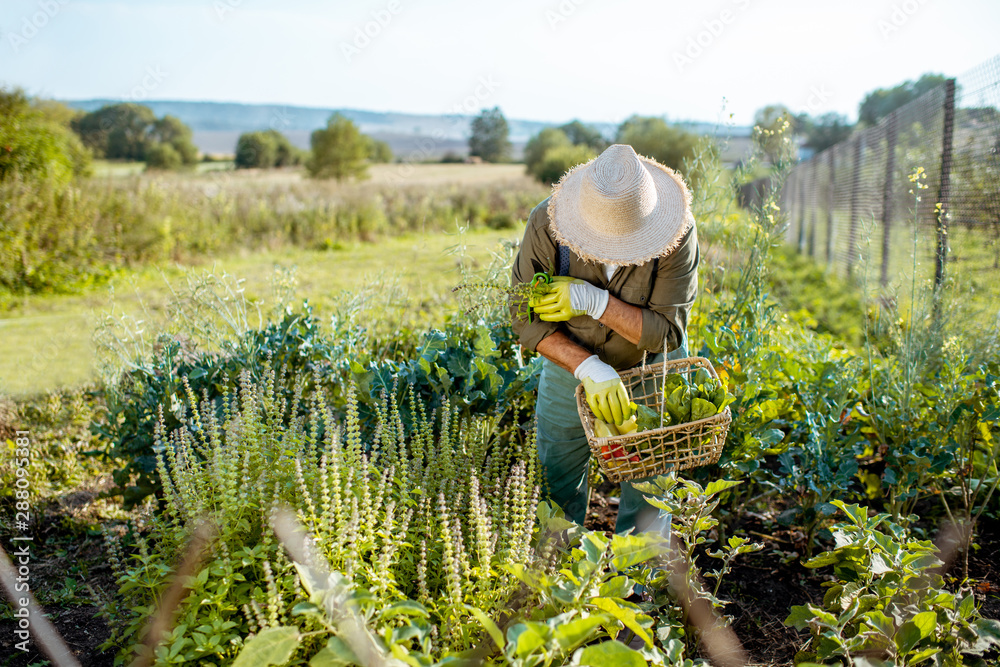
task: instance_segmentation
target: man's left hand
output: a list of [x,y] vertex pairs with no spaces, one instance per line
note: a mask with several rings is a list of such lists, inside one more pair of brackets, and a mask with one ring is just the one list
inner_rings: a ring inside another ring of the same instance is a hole
[[609,292],[580,279],[563,276],[552,277],[548,293],[529,304],[542,321],[559,322],[583,315],[588,315],[597,320],[602,316],[608,304]]

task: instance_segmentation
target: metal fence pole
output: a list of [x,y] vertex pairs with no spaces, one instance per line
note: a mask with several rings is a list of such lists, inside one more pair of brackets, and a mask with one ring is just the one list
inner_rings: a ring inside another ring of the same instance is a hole
[[941,206],[937,222],[937,242],[935,268],[935,288],[940,288],[944,280],[945,268],[948,244],[947,239],[947,217],[949,209],[950,191],[950,178],[952,162],[956,82],[955,79],[948,79],[945,83],[944,120],[939,191],[937,201]]
[[818,161],[815,156],[811,161],[812,168],[811,173],[812,176],[810,186],[811,197],[810,216],[810,225],[808,237],[808,253],[811,258],[815,258],[816,210],[818,206],[816,191],[817,191],[817,181]]
[[883,189],[882,216],[883,228],[882,253],[880,283],[883,287],[888,284],[891,242],[891,230],[893,206],[893,189],[896,166],[895,151],[897,136],[897,112],[893,111],[886,119],[887,139],[887,157],[885,177]]
[[833,250],[832,245],[834,221],[834,211],[836,200],[836,178],[835,147],[831,147],[827,150],[830,174],[829,185],[827,191],[828,198],[827,215],[826,242],[826,261],[828,269],[832,262]]
[[847,274],[848,278],[852,277],[857,239],[859,220],[859,201],[861,182],[861,158],[864,133],[859,133],[855,141],[852,170],[852,181],[849,220],[849,227],[847,257]]
[[797,208],[798,228],[797,249],[799,254],[803,253],[805,249],[805,179],[805,172],[808,166],[800,163],[796,170],[798,190],[798,204]]

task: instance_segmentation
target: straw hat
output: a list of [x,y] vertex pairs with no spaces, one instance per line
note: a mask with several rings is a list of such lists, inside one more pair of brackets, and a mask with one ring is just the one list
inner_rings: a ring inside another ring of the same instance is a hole
[[609,147],[599,156],[568,171],[554,187],[547,208],[551,228],[558,242],[569,247],[584,260],[609,264],[640,265],[671,252],[677,246],[694,221],[690,209],[691,196],[683,179],[679,174],[650,158],[638,156],[630,145],[616,144]]

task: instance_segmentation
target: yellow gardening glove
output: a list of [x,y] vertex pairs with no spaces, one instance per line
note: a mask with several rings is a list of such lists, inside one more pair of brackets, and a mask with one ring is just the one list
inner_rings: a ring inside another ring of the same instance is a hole
[[540,297],[535,297],[529,305],[542,321],[558,322],[563,321],[586,314],[585,310],[573,310],[572,305],[570,286],[574,281],[580,283],[584,281],[563,276],[555,276],[549,284],[548,292]]
[[589,315],[596,319],[602,315],[607,306],[609,292],[580,279],[563,276],[556,276],[550,281],[548,292],[543,296],[535,298],[529,304],[541,320],[553,322],[566,321],[574,317]]
[[620,379],[596,383],[584,378],[583,383],[587,401],[595,415],[604,421],[620,425],[632,415],[629,406],[629,399],[624,385]]
[[579,365],[573,374],[583,383],[587,403],[597,418],[605,422],[620,425],[631,417],[633,409],[625,387],[618,374],[613,368],[599,359],[597,355],[593,355]]

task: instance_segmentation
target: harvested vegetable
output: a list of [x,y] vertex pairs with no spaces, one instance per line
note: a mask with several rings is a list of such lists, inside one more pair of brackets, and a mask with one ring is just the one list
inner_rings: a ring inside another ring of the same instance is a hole
[[637,422],[637,415],[633,414],[629,419],[624,421],[621,425],[617,425],[617,429],[620,435],[625,435],[637,432],[639,429]]
[[711,402],[699,397],[694,397],[691,402],[691,421],[695,421],[713,416],[717,413],[717,407]]
[[727,392],[726,385],[716,378],[705,368],[699,368],[693,372],[668,374],[661,382],[664,399],[663,403],[664,411],[663,418],[653,409],[647,406],[633,404],[634,417],[638,432],[690,422],[714,416],[722,412],[735,398]]
[[639,431],[643,431],[661,427],[661,420],[665,426],[670,424],[670,419],[662,420],[661,415],[651,408],[644,405],[637,405],[635,409],[635,416],[637,425]]
[[[599,419],[595,419],[594,428],[594,432],[597,437],[609,437],[626,434],[631,431],[635,431],[637,427],[634,419],[626,421],[623,425],[619,426],[607,423]],[[601,446],[601,451],[602,457],[606,460],[610,460],[614,458],[624,459],[625,458],[634,463],[638,463],[641,459],[636,455],[629,455],[621,443],[615,443],[610,446],[606,444]],[[630,430],[622,431],[623,427]]]
[[691,401],[691,388],[686,385],[680,385],[674,389],[666,399],[665,404],[666,409],[673,419],[675,424],[678,424],[690,421]]
[[675,373],[667,375],[662,384],[662,389],[664,397],[669,396],[674,389],[686,383],[683,375]]
[[599,419],[595,419],[594,432],[597,437],[611,437],[619,435],[618,431],[613,424],[609,424]]

